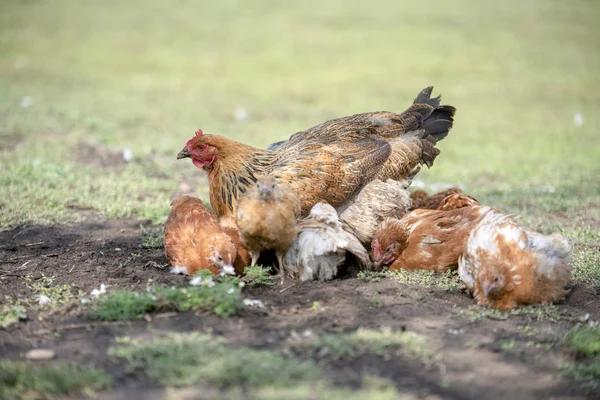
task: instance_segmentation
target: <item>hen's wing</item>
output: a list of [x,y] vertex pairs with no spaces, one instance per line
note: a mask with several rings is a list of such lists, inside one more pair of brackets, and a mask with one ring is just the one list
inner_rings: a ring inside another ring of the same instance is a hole
[[349,252],[354,255],[361,265],[362,266],[371,267],[371,262],[369,256],[366,249],[364,247],[356,237],[340,229],[340,233],[343,237],[345,243],[344,248]]
[[307,142],[303,144],[301,151],[289,151],[286,157],[282,157],[279,162],[273,165],[270,174],[279,180],[288,184],[300,198],[302,205],[302,215],[307,215],[313,205],[321,201],[325,201],[335,207],[340,205],[377,175],[392,151],[388,142],[373,135],[365,136],[355,132],[349,132],[325,144],[318,141]]

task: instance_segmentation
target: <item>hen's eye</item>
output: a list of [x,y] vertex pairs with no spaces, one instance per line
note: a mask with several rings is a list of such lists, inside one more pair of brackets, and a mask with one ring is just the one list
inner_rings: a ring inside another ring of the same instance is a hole
[[494,282],[497,282],[498,281],[498,277],[497,276],[494,280]]
[[389,245],[386,250],[387,251],[391,251],[393,246],[391,245]]
[[223,259],[220,255],[218,258],[219,261],[223,261]]
[[199,148],[199,150],[204,150],[205,149],[205,145],[201,145],[197,148]]

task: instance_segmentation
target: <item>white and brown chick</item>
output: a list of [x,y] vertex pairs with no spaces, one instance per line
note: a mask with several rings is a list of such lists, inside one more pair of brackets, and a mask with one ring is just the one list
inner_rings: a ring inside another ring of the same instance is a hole
[[216,274],[233,270],[232,265],[237,253],[237,249],[230,239],[222,230],[215,215],[203,204],[201,200],[190,196],[180,196],[171,202],[171,210],[165,225],[164,245],[166,254],[172,267],[171,272],[192,275],[198,271],[206,269]]
[[458,257],[464,250],[469,234],[479,221],[492,209],[486,206],[473,206],[448,211],[419,209],[412,211],[400,219],[389,218],[383,221],[377,229],[372,244],[374,267],[379,268],[383,265],[389,265],[390,270],[406,269],[411,270],[420,269],[440,272],[458,267]]
[[242,238],[251,256],[251,265],[255,265],[262,250],[274,250],[278,261],[279,275],[283,279],[283,256],[295,240],[297,235],[296,223],[301,211],[301,205],[298,196],[287,184],[279,182],[270,176],[260,177],[248,190],[244,196],[240,198],[236,213],[236,221]]
[[304,281],[317,279],[322,281],[333,279],[338,273],[338,268],[347,260],[347,254],[352,255],[359,267],[370,267],[371,263],[367,252],[356,237],[344,230],[335,209],[327,203],[318,203],[312,207],[308,217],[298,223],[298,236],[284,257],[284,266],[287,273],[294,278],[298,278]]
[[397,181],[390,179],[384,181],[376,179],[365,186],[354,199],[348,200],[348,207],[340,210],[339,218],[345,231],[354,235],[366,249],[370,248],[373,236],[379,224],[386,218],[390,217],[399,218],[406,214],[410,208],[411,204],[410,196],[407,190],[411,182],[411,179]]
[[570,264],[571,248],[567,240],[558,234],[547,236],[523,228],[516,223],[513,217],[494,211],[480,221],[469,237],[465,253],[459,258],[459,276],[474,296],[478,304],[502,310],[511,309],[522,305],[554,302],[562,300],[567,292],[564,288],[571,276],[572,268]]

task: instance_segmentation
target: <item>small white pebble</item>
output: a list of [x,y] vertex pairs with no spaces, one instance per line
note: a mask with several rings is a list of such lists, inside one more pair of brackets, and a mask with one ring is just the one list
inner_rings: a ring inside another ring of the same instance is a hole
[[56,354],[53,350],[49,349],[33,349],[28,351],[25,355],[26,360],[39,361],[50,360],[54,358]]
[[577,112],[574,116],[573,121],[574,125],[579,128],[580,127],[582,127],[584,123],[584,118],[582,114],[583,113]]
[[19,105],[21,106],[19,107],[27,108],[31,106],[32,104],[32,99],[30,96],[26,96],[21,99]]
[[120,251],[123,249],[116,247],[118,248],[113,249],[116,251]]
[[129,162],[132,161],[133,157],[133,153],[131,149],[127,148],[126,147],[123,151],[123,158],[125,162]]
[[227,292],[227,294],[233,294],[234,293],[234,289],[232,288],[230,288]]
[[81,298],[80,300],[82,304],[85,304],[90,303],[91,300],[87,298]]
[[240,106],[239,106],[235,108],[234,113],[234,118],[236,121],[241,123],[247,121],[249,117],[249,115],[247,111],[244,107]]
[[261,300],[255,299],[257,300],[249,299],[244,299],[243,302],[246,306],[256,308],[264,308],[264,304]]

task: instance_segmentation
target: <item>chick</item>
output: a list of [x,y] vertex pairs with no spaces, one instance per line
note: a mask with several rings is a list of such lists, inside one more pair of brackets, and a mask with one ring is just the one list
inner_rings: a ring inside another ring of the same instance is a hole
[[470,196],[463,193],[455,193],[449,195],[443,199],[437,208],[437,210],[442,210],[446,211],[453,210],[465,207],[474,206],[479,205],[478,201],[474,198]]
[[470,232],[478,222],[492,209],[486,206],[476,206],[447,211],[418,209],[407,214],[401,219],[389,218],[383,221],[377,229],[372,244],[374,264],[375,268],[379,268],[383,265],[390,265],[389,270],[407,269],[411,270],[416,269],[433,270],[437,272],[457,268],[459,255],[463,252]]
[[416,190],[410,194],[412,204],[410,210],[423,209],[429,209],[433,210],[438,208],[443,200],[448,196],[452,194],[458,193],[462,193],[462,190],[456,187],[452,187],[443,191],[430,195],[426,191],[422,190]]
[[361,243],[364,247],[369,248],[374,234],[378,226],[385,218],[390,217],[400,218],[408,211],[411,205],[410,197],[407,189],[412,180],[405,180],[397,181],[389,179],[385,181],[377,179],[365,186],[347,208],[340,211],[339,218],[342,224],[344,230],[354,235]]
[[338,272],[338,268],[345,262],[347,253],[353,255],[359,266],[363,267],[371,265],[366,249],[362,246],[358,239],[343,229],[335,209],[327,203],[319,203],[313,206],[308,217],[298,223],[298,236],[286,254],[283,261],[286,272],[290,275],[303,281],[317,279],[322,281],[334,279]]
[[250,254],[240,236],[239,230],[237,226],[235,217],[230,215],[230,216],[223,217],[218,221],[224,233],[227,235],[237,248],[237,255],[233,264],[236,274],[240,276],[244,275],[244,270],[246,266],[250,265],[251,259]]
[[246,193],[239,201],[236,213],[236,220],[241,236],[251,255],[251,265],[255,265],[262,250],[275,250],[279,268],[279,276],[283,279],[283,256],[294,241],[297,235],[296,223],[301,211],[301,203],[296,193],[285,184],[278,182],[271,176],[265,176],[258,179],[254,185],[250,187]]
[[563,299],[567,292],[564,288],[570,278],[572,268],[570,264],[571,248],[567,240],[558,234],[547,236],[520,227],[513,218],[493,210],[483,218],[469,236],[465,253],[459,258],[459,276],[474,296],[478,304],[502,310],[511,309],[520,305],[555,302]]
[[214,274],[233,269],[232,264],[236,257],[237,249],[230,239],[222,230],[215,215],[198,199],[190,196],[180,196],[171,202],[171,210],[165,225],[164,245],[166,254],[172,266],[171,272],[192,275],[199,270],[208,269]]

